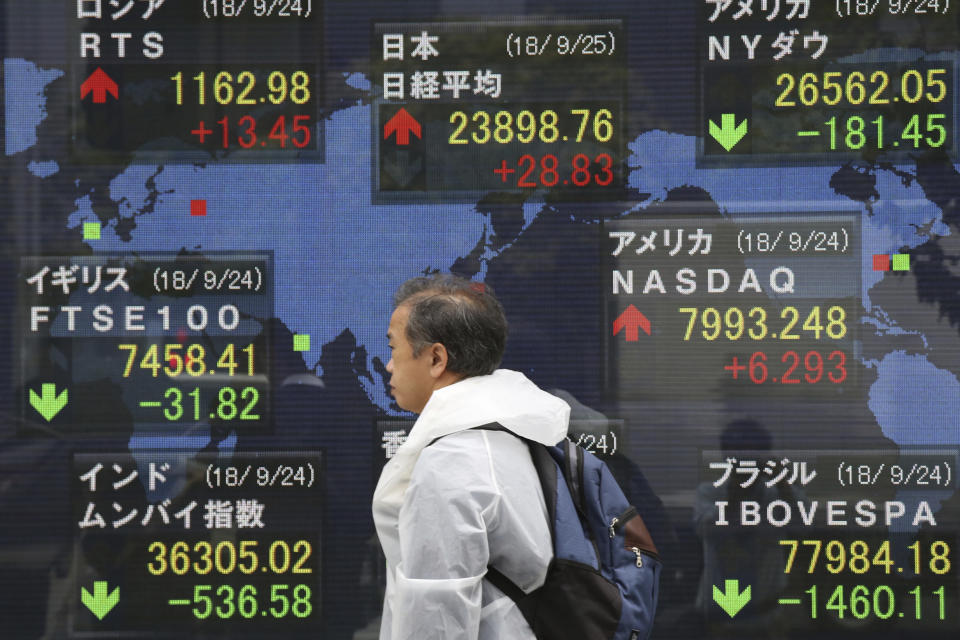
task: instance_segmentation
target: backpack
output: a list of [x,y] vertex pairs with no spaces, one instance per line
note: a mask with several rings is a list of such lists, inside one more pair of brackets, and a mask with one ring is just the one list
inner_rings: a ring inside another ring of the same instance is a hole
[[[522,438],[528,445],[544,494],[554,553],[543,586],[526,594],[495,567],[488,567],[486,578],[516,603],[538,640],[646,640],[652,629],[658,595],[659,576],[662,566],[652,539],[636,508],[631,505],[604,462],[565,438],[558,445],[548,446]],[[474,429],[510,431],[497,423],[490,423]]]

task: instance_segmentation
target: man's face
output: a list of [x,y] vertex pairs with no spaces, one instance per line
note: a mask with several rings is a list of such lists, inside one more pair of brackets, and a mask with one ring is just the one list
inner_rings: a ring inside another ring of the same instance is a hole
[[432,394],[435,380],[431,373],[431,348],[423,348],[418,357],[414,357],[412,348],[407,338],[406,330],[410,309],[409,305],[400,305],[392,314],[387,335],[392,354],[386,368],[391,375],[390,382],[391,393],[398,405],[403,409],[416,413],[420,413]]

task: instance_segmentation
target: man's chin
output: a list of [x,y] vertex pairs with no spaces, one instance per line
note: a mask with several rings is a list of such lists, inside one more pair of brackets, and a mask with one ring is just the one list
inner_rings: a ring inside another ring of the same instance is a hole
[[389,391],[389,394],[394,403],[403,410],[406,410],[402,402],[398,397],[394,389],[391,387]]

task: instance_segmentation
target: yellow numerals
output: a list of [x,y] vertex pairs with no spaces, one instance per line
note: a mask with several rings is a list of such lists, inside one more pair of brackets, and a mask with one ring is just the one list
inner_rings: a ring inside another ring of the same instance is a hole
[[780,92],[774,103],[778,107],[816,106],[820,104],[834,106],[842,103],[846,105],[885,105],[901,101],[912,105],[925,100],[930,103],[941,103],[947,96],[947,68],[935,68],[923,70],[908,69],[891,76],[890,72],[880,69],[869,71],[853,70],[848,72],[830,71],[819,73],[780,73],[776,81]]
[[[846,571],[855,574],[864,574],[876,567],[881,569],[886,574],[892,574],[895,563],[891,556],[891,541],[882,541],[874,551],[865,540],[855,540],[851,541],[810,539],[798,540],[784,540],[777,541],[786,551],[784,573],[790,573],[796,568],[811,574],[821,568],[832,574],[838,574]],[[927,570],[936,575],[943,575],[951,569],[949,544],[943,541],[934,541],[927,547],[916,541],[906,548],[913,553],[913,573],[920,574]],[[896,573],[903,573],[904,567],[898,567]]]
[[[314,571],[308,564],[312,553],[312,544],[306,540],[297,540],[291,544],[284,540],[277,540],[260,548],[257,540],[244,540],[237,542],[226,540],[218,542],[215,546],[206,540],[200,540],[191,547],[187,541],[177,541],[168,547],[164,542],[153,541],[146,550],[153,558],[146,566],[150,574],[158,576],[170,572],[176,575],[194,574],[207,575],[213,571],[225,575],[238,572],[249,575],[259,571],[280,574],[308,574]],[[258,553],[262,549],[263,557]]]
[[[162,345],[154,344],[147,345],[140,355],[140,346],[135,343],[123,343],[118,345],[118,350],[128,352],[122,376],[129,377],[134,373],[134,368],[149,371],[152,377],[158,377],[161,371],[169,377],[176,377],[184,374],[194,377],[225,371],[228,376],[234,376],[239,366],[236,346],[232,343],[227,344],[219,356],[213,368],[207,366],[207,352],[204,346],[199,344],[184,345],[179,343]],[[238,349],[246,358],[245,375],[253,376],[255,363],[254,344]]]
[[[814,306],[804,317],[796,307],[788,306],[780,310],[779,316],[782,326],[779,332],[770,332],[767,310],[762,307],[753,307],[748,310],[732,307],[722,310],[711,307],[701,309],[694,307],[679,308],[677,312],[688,315],[683,341],[702,338],[707,341],[714,341],[721,338],[734,341],[747,337],[752,340],[774,339],[787,340],[801,339],[800,331],[807,333],[815,340],[820,340],[822,336],[836,340],[844,338],[847,332],[845,308],[831,305],[824,313],[821,306]],[[700,331],[695,333],[699,323]]]
[[614,136],[613,113],[608,109],[584,109],[569,109],[569,114],[576,122],[577,133],[561,134],[560,116],[557,110],[546,109],[537,113],[530,110],[521,110],[515,115],[511,111],[501,110],[492,114],[480,109],[471,115],[464,111],[456,111],[451,114],[449,122],[454,127],[447,142],[453,145],[494,143],[507,144],[515,141],[525,145],[534,142],[550,144],[559,140],[581,142],[588,137],[597,142],[607,142]]
[[[235,75],[226,70],[208,74],[202,70],[191,79],[196,83],[196,104],[206,105],[208,91],[211,92],[216,103],[222,105],[255,105],[268,100],[273,104],[280,104],[288,100],[297,105],[305,104],[311,97],[309,85],[310,76],[306,71],[298,70],[289,74],[276,70],[269,72],[266,79],[267,91],[264,95],[258,97],[259,91],[255,89],[257,77],[252,71],[246,70],[240,71]],[[176,105],[184,105],[184,76],[181,70],[169,78],[175,83]],[[212,83],[207,82],[209,77],[213,78]]]

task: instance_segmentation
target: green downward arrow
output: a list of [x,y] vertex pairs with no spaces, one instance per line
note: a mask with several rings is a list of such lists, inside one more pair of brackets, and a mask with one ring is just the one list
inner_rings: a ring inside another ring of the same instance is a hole
[[94,594],[91,595],[87,589],[82,587],[81,599],[84,605],[95,615],[101,620],[106,616],[119,601],[119,587],[115,588],[112,593],[108,593],[108,585],[106,581],[95,581],[94,586]]
[[709,131],[711,136],[722,146],[729,152],[746,134],[748,127],[746,118],[738,125],[735,124],[735,114],[724,113],[721,117],[722,126],[718,126],[713,120],[709,120]]
[[739,580],[725,580],[725,591],[721,592],[719,588],[715,585],[713,587],[713,600],[732,618],[751,600],[751,587],[748,585],[742,593],[739,590]]
[[55,384],[51,383],[43,383],[42,388],[41,395],[38,396],[34,390],[30,389],[30,404],[35,409],[49,422],[61,411],[68,401],[68,392],[66,388],[57,396],[56,391]]

